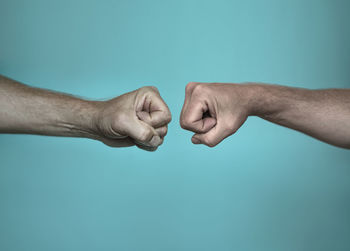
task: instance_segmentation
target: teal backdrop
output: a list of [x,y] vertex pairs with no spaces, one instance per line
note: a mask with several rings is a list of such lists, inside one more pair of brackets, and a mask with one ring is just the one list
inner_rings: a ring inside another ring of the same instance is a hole
[[64,0],[56,1],[38,0],[34,1],[0,0],[0,73],[33,86],[57,90],[92,99],[110,98],[146,85],[156,85],[174,114],[165,143],[154,154],[134,148],[109,148],[101,143],[87,139],[63,138],[22,135],[0,135],[0,251],[88,251],[92,250],[151,251],[230,251],[294,251],[350,250],[350,152],[320,142],[302,134],[253,117],[235,134],[213,149],[190,143],[191,133],[181,129],[178,122],[184,96],[184,88],[189,81],[220,82],[257,81],[309,88],[350,88],[350,2],[346,0],[277,0],[263,1],[255,0],[239,1],[235,0],[119,1]]

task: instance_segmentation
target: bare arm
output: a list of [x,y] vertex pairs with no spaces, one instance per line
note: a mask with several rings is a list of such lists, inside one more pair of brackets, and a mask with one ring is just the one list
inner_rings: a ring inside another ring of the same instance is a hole
[[19,83],[10,79],[0,76],[0,133],[22,133],[48,135],[61,136],[84,137],[93,137],[94,131],[92,119],[96,110],[96,106],[89,102],[75,97],[42,89],[34,88]]
[[258,100],[254,114],[271,122],[302,132],[327,143],[337,146],[346,148],[350,148],[350,89],[336,89],[314,90],[303,89],[269,85],[256,85],[256,96],[258,96]]
[[[111,146],[129,146],[136,145],[147,150],[155,150],[162,142],[167,130],[167,125],[170,121],[171,116],[168,108],[161,98],[156,88],[152,87],[144,87],[135,91],[128,93],[107,101],[90,101],[82,99],[69,95],[31,87],[17,82],[0,75],[0,133],[17,133],[75,137],[85,137],[99,140]],[[149,106],[149,102],[153,104],[153,107]]]
[[196,144],[202,143],[210,146],[214,146],[230,135],[236,132],[239,128],[246,120],[248,116],[258,116],[269,121],[304,133],[323,141],[333,145],[345,148],[350,148],[350,89],[311,90],[274,85],[252,83],[246,84],[194,83],[189,83],[186,88],[186,97],[181,116],[180,122],[183,128],[193,131],[195,134],[192,138],[192,142]]

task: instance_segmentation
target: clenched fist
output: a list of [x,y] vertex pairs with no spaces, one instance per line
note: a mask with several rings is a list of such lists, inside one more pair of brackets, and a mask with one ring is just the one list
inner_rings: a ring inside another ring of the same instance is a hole
[[171,119],[171,113],[155,87],[143,87],[139,89],[122,95],[108,101],[98,102],[97,107],[97,111],[94,118],[94,123],[99,140],[110,146],[120,147],[136,145],[142,149],[152,151],[156,150],[158,146],[162,144],[164,138],[167,133],[167,126]]
[[180,120],[180,124],[182,128],[189,130],[195,133],[192,138],[192,142],[195,144],[204,144],[210,147],[214,147],[224,139],[236,132],[245,121],[252,111],[250,103],[248,98],[250,94],[248,86],[235,84],[203,83],[190,82],[186,87],[185,100],[182,110]]
[[[144,87],[107,101],[91,101],[65,94],[28,86],[0,75],[0,133],[33,134],[53,136],[78,137],[97,139],[110,146],[119,147],[131,146],[135,145],[145,150],[154,151],[162,143],[167,132],[167,126],[171,119],[170,111],[155,87]],[[180,119],[180,123],[183,128],[194,132],[192,139],[193,144],[203,144],[212,147],[220,143],[223,139],[236,132],[249,116],[257,116],[270,122],[296,130],[333,145],[350,149],[350,89],[334,89],[314,90],[259,83],[235,84],[209,83],[189,83],[186,88],[186,95]]]

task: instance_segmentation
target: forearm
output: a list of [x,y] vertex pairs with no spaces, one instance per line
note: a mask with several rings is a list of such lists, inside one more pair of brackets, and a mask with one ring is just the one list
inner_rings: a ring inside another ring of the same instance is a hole
[[350,148],[350,89],[344,89],[311,90],[273,85],[253,84],[251,86],[253,90],[255,99],[253,102],[252,114],[260,117],[274,123],[302,132],[325,142],[341,147]]
[[85,137],[94,138],[94,130],[93,119],[96,108],[95,102],[86,101],[72,96],[41,89],[30,87],[4,77],[0,75],[0,133],[17,133],[34,134],[58,136]]

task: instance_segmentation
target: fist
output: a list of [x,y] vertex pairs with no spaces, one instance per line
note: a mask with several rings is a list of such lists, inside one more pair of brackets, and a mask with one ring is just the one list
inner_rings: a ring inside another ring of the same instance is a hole
[[153,151],[157,149],[162,143],[167,132],[167,126],[171,119],[171,113],[155,87],[143,87],[139,89],[122,95],[113,99],[106,101],[98,102],[98,108],[95,116],[94,123],[99,140],[110,146],[117,147],[123,147],[135,145],[144,150]]
[[236,132],[245,121],[252,111],[250,107],[249,94],[249,85],[230,84],[210,83],[199,83],[191,82],[186,86],[185,95],[185,99],[180,118],[180,124],[182,128],[194,132],[191,143],[198,144],[204,144],[210,147],[214,147],[224,139]]

